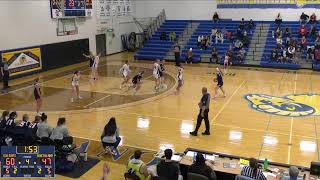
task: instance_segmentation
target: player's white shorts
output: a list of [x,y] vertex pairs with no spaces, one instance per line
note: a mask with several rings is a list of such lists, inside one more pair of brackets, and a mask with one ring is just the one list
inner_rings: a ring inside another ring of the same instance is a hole
[[127,78],[128,74],[128,72],[124,71],[122,74],[123,77],[126,78]]
[[157,73],[154,73],[153,75],[155,79],[159,79],[160,77],[161,76]]
[[72,87],[79,86],[79,83],[77,82],[72,82]]

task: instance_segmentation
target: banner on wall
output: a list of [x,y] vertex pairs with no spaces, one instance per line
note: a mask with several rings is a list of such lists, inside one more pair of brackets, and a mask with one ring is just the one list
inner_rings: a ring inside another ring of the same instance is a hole
[[121,17],[122,16],[129,16],[131,13],[131,1],[129,0],[97,0],[97,18],[100,19],[107,19],[113,16]]
[[42,69],[42,65],[41,52],[40,47],[36,47],[38,48],[32,48],[19,50],[7,51],[2,53],[1,56],[7,60],[9,68],[10,74],[10,76],[14,76],[32,72],[37,71]]

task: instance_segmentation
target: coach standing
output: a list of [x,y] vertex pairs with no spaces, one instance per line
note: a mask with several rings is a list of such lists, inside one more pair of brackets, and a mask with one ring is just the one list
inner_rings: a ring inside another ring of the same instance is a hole
[[199,114],[198,114],[196,127],[194,131],[189,133],[191,134],[189,135],[197,136],[198,131],[201,125],[203,118],[205,122],[205,128],[206,128],[205,132],[202,133],[202,135],[210,135],[210,131],[208,115],[209,111],[210,101],[210,95],[207,91],[207,89],[208,88],[204,87],[202,89],[202,95],[203,95],[200,102],[198,103],[200,110]]
[[174,51],[176,66],[178,66],[179,68],[180,64],[180,51],[181,47],[179,46],[178,42],[174,45],[173,49],[174,47]]
[[3,90],[5,90],[10,87],[8,85],[9,79],[9,70],[7,61],[4,57],[1,64],[0,62],[1,73],[3,82]]

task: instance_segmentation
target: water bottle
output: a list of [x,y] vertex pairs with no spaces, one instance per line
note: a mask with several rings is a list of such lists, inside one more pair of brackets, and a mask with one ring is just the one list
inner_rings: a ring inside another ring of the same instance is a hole
[[268,167],[268,160],[266,158],[264,161],[264,170],[267,171]]

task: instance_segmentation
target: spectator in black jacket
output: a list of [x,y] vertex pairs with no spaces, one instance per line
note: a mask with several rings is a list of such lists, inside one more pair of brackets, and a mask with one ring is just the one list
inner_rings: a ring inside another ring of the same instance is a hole
[[3,111],[2,116],[0,118],[0,129],[2,129],[6,126],[6,122],[9,118],[9,111]]
[[300,17],[300,24],[305,23],[307,23],[309,20],[309,16],[303,12]]
[[197,153],[195,161],[189,168],[188,171],[189,173],[193,173],[205,176],[206,177],[210,180],[216,180],[217,178],[215,173],[213,169],[213,162],[209,162],[209,160],[206,164],[206,161],[202,153]]
[[178,164],[175,162],[174,162],[171,160],[173,153],[171,149],[166,149],[164,152],[165,156],[165,160],[162,160],[157,166],[157,173],[160,180],[178,180],[178,179],[180,172]]
[[213,16],[213,22],[215,23],[219,21],[220,20],[219,16],[217,12],[215,12]]

